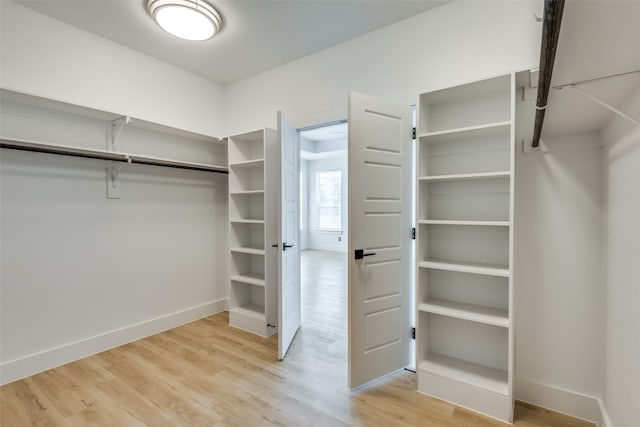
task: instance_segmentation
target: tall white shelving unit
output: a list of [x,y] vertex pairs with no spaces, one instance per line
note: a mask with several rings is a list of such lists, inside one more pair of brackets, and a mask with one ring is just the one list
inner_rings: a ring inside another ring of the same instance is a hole
[[422,392],[507,422],[513,422],[513,274],[512,267],[513,251],[515,75],[504,76],[419,95],[417,170],[417,267],[416,278],[418,391]]
[[230,232],[229,240],[230,256],[230,282],[229,319],[230,325],[266,337],[276,332],[277,303],[277,248],[272,249],[271,244],[277,242],[276,229],[276,192],[274,174],[277,170],[276,160],[273,151],[277,138],[277,132],[270,129],[262,129],[228,137],[229,197],[229,210]]

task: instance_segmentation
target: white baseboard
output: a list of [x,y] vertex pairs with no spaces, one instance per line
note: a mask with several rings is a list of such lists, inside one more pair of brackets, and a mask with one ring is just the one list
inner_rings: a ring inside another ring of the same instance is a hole
[[193,321],[227,310],[228,306],[228,299],[223,298],[162,316],[101,334],[6,362],[0,363],[0,386],[35,374],[112,348],[152,335],[162,332]]
[[514,386],[515,399],[525,402],[591,422],[596,423],[600,427],[613,427],[608,419],[605,408],[600,398],[586,395],[577,392],[564,389],[523,378],[516,378]]
[[597,422],[598,427],[614,427],[614,426],[609,416],[607,411],[606,406],[601,398],[597,398],[600,411],[600,416]]

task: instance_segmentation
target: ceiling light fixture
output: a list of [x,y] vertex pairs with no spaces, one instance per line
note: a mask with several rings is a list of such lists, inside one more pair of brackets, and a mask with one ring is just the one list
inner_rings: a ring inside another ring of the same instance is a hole
[[183,39],[197,41],[201,41],[209,39],[221,30],[222,24],[222,19],[219,13],[209,4],[201,0],[146,0],[146,8],[149,14],[162,29],[170,34]]

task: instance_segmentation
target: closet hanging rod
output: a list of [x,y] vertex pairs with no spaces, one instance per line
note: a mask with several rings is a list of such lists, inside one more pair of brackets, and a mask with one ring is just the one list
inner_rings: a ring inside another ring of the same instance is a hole
[[225,167],[156,157],[150,156],[131,154],[95,149],[53,144],[8,138],[3,138],[0,138],[0,148],[60,155],[93,159],[142,164],[174,168],[227,174],[229,170]]
[[537,97],[535,106],[536,108],[534,131],[532,145],[535,148],[539,146],[544,119],[546,106],[551,85],[551,81],[561,24],[565,0],[544,0],[544,13],[540,59]]

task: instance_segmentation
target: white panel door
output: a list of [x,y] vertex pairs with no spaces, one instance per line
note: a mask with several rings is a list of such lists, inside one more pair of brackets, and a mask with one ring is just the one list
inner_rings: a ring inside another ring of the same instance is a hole
[[349,180],[349,306],[349,386],[354,388],[394,371],[405,367],[411,363],[410,349],[411,287],[410,283],[411,253],[411,143],[412,121],[410,107],[391,103],[368,95],[352,92],[350,97],[349,118]]
[[298,133],[283,116],[282,112],[278,112],[278,129],[281,152],[281,181],[279,199],[279,220],[278,279],[278,356],[281,361],[284,357],[301,323],[300,259],[299,228],[299,146]]

